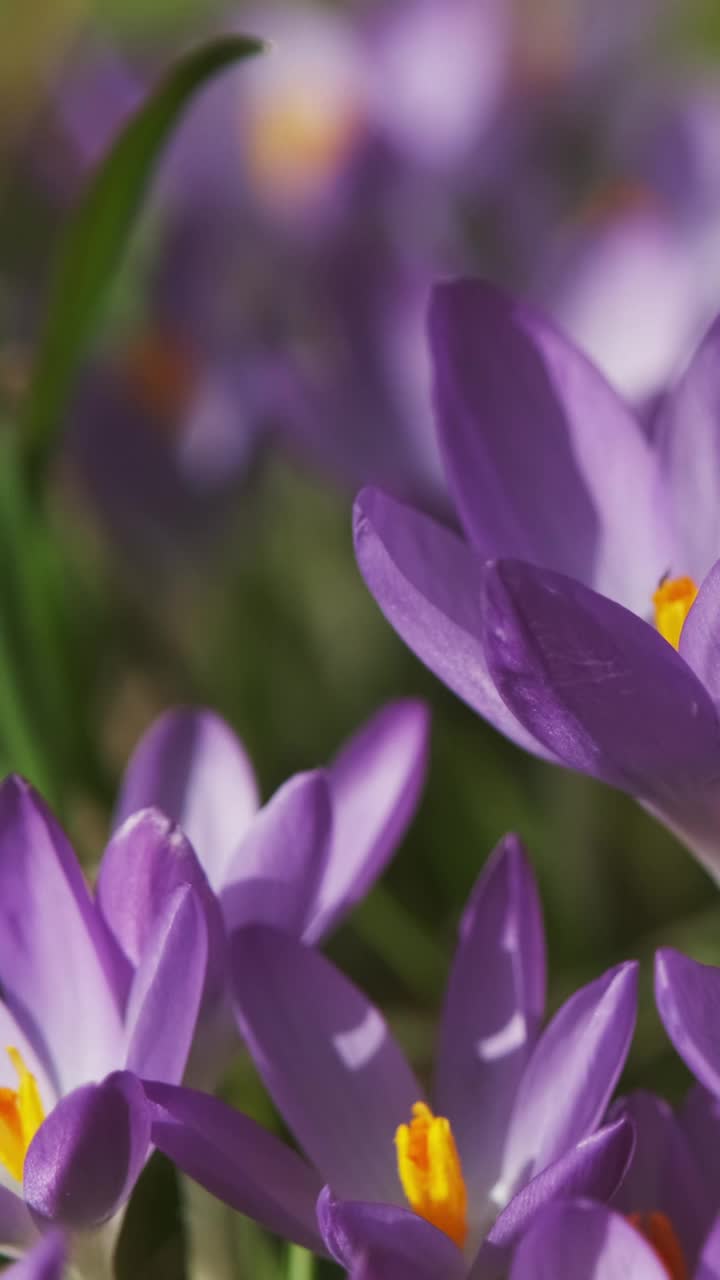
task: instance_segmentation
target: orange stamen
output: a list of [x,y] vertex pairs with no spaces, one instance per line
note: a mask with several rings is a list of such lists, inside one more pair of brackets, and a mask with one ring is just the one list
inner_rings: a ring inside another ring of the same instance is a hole
[[659,1211],[629,1214],[628,1221],[649,1243],[663,1264],[670,1280],[689,1280],[689,1274],[680,1242],[668,1217]]

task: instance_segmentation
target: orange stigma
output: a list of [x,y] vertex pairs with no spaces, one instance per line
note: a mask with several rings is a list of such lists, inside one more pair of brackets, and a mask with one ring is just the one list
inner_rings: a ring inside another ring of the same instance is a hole
[[641,1213],[634,1213],[628,1216],[628,1221],[649,1243],[663,1264],[670,1280],[689,1280],[689,1274],[680,1242],[668,1217],[659,1211],[652,1211]]
[[445,1117],[436,1117],[424,1102],[416,1102],[412,1109],[412,1119],[409,1125],[403,1124],[398,1127],[395,1137],[399,1178],[408,1201],[414,1211],[449,1236],[462,1249],[467,1235],[467,1194],[460,1161],[449,1121]]
[[686,576],[672,579],[667,578],[662,581],[652,597],[655,614],[655,626],[660,633],[675,649],[679,647],[681,633],[688,614],[698,593],[698,589],[691,577]]
[[29,1146],[45,1117],[35,1077],[29,1072],[19,1051],[13,1047],[8,1047],[6,1051],[18,1076],[18,1090],[0,1087],[0,1161],[16,1181],[22,1182],[25,1157]]

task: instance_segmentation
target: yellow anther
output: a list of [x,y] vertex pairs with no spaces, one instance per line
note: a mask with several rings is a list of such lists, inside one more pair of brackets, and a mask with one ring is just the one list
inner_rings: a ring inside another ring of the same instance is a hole
[[663,580],[652,597],[655,613],[655,624],[658,631],[674,648],[678,648],[684,623],[698,593],[698,588],[690,576]]
[[666,1215],[658,1211],[630,1214],[628,1220],[644,1237],[652,1247],[664,1266],[670,1280],[689,1280],[689,1274],[682,1248],[672,1224]]
[[18,1076],[18,1089],[0,1088],[0,1161],[16,1181],[22,1182],[24,1162],[28,1147],[45,1117],[44,1111],[35,1077],[29,1072],[19,1051],[13,1047],[8,1047],[7,1052]]
[[395,1137],[399,1178],[406,1196],[413,1210],[445,1233],[460,1247],[464,1245],[467,1234],[467,1194],[460,1160],[449,1121],[445,1118],[436,1116],[424,1102],[418,1102],[413,1106],[411,1123],[398,1126]]

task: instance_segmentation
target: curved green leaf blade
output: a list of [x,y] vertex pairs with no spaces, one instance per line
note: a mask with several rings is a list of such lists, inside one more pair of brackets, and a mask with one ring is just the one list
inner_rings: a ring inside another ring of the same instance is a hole
[[122,258],[138,211],[163,148],[190,98],[209,78],[230,65],[262,52],[266,45],[252,37],[226,36],[203,46],[176,63],[152,95],[132,116],[96,173],[64,235],[51,288],[46,321],[21,422],[21,439],[26,461],[33,475],[39,471],[58,426],[67,395]]

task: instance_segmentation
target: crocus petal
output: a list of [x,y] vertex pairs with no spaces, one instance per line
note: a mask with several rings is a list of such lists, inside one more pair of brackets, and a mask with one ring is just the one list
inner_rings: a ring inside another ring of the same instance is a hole
[[717,703],[720,699],[720,561],[717,561],[702,582],[697,596],[688,614],[680,636],[679,651]]
[[3,1272],[5,1280],[62,1280],[67,1253],[67,1249],[64,1236],[60,1231],[51,1231],[33,1247],[26,1256]]
[[380,710],[342,749],[329,770],[333,809],[333,832],[329,858],[312,909],[305,935],[306,940],[315,942],[333,928],[352,905],[361,899],[378,876],[401,840],[416,810],[427,771],[429,736],[429,713],[426,705],[414,699],[392,703]]
[[101,1077],[118,1062],[123,1033],[116,996],[114,961],[105,928],[93,905],[77,861],[62,830],[31,787],[18,778],[8,778],[0,787],[0,984],[6,1004],[28,1034],[60,1094],[88,1079]]
[[502,1183],[511,1193],[593,1131],[603,1115],[627,1056],[635,1024],[637,1001],[637,964],[628,962],[610,970],[601,977],[574,994],[554,1016],[538,1042],[525,1073],[516,1098],[503,1160]]
[[219,982],[224,963],[224,931],[219,905],[193,849],[183,832],[164,814],[156,809],[146,809],[129,816],[116,831],[106,849],[100,865],[96,889],[96,899],[101,912],[133,970],[137,968],[170,896],[179,886],[189,885],[204,913],[208,932],[208,984],[213,987]]
[[691,1088],[679,1113],[678,1120],[705,1180],[707,1205],[712,1215],[717,1207],[716,1187],[720,1185],[720,1100],[701,1086],[697,1085]]
[[208,948],[205,917],[194,891],[188,886],[181,886],[173,892],[147,943],[130,992],[126,1017],[127,1049],[126,1066],[128,1070],[146,1078],[178,1083],[182,1078],[192,1042],[205,984]]
[[510,1280],[546,1280],[550,1277],[570,1277],[574,1280],[650,1280],[668,1280],[667,1272],[657,1254],[638,1231],[622,1217],[601,1205],[585,1202],[549,1206],[518,1247],[510,1274]]
[[448,477],[468,537],[483,556],[506,556],[529,560],[574,576],[633,608],[643,611],[660,575],[667,569],[667,549],[657,502],[655,461],[640,427],[597,368],[541,315],[487,283],[467,280],[437,286],[430,313],[430,334],[434,359],[437,420]]
[[717,1219],[703,1246],[699,1263],[695,1273],[695,1280],[720,1280],[720,1219]]
[[213,888],[217,891],[222,883],[226,864],[234,852],[258,805],[257,785],[251,763],[239,739],[220,717],[209,711],[186,708],[167,712],[152,724],[136,748],[127,768],[116,812],[116,825],[135,812],[153,805],[161,809],[182,828],[195,849]]
[[476,886],[461,922],[460,941],[449,980],[442,1023],[436,1087],[437,1112],[450,1118],[470,1191],[470,1203],[480,1203],[498,1177],[501,1151],[506,1138],[509,1117],[524,1067],[534,1044],[545,1001],[545,951],[541,910],[535,880],[518,837],[508,836],[498,847]]
[[655,996],[658,1009],[668,1035],[679,1054],[700,1082],[715,1095],[720,1095],[720,969],[701,964],[670,948],[664,948],[656,953],[655,976]]
[[228,935],[241,926],[255,923],[272,925],[297,934],[301,933],[327,859],[331,835],[332,817],[330,791],[327,776],[321,771],[297,775],[284,784],[252,821],[244,838],[226,870],[221,905]]
[[162,1151],[184,1172],[225,1203],[283,1237],[316,1251],[323,1252],[315,1218],[315,1206],[321,1185],[321,1179],[298,1154],[251,1119],[209,1095],[187,1089],[147,1082],[145,1088],[151,1111],[153,1145]]
[[404,1201],[395,1165],[394,1136],[398,1124],[408,1121],[413,1103],[422,1097],[422,1090],[377,1009],[321,955],[288,935],[260,926],[236,933],[231,949],[231,982],[235,1008],[241,1030],[265,1084],[282,1116],[322,1175],[344,1198]]
[[700,582],[707,573],[720,550],[720,509],[717,477],[720,467],[720,376],[718,372],[720,357],[720,319],[715,321],[676,388],[664,401],[655,430],[655,439],[662,473],[663,491],[666,496],[665,516],[673,530],[676,548],[673,561],[666,566],[673,576],[688,574]]
[[548,1167],[518,1192],[498,1218],[478,1254],[470,1274],[472,1280],[496,1274],[506,1266],[509,1251],[528,1230],[536,1217],[548,1203],[586,1196],[594,1200],[609,1201],[619,1186],[632,1155],[635,1139],[632,1124],[624,1118],[597,1131]]
[[486,653],[496,685],[514,715],[567,765],[667,807],[677,805],[690,788],[715,778],[720,754],[720,723],[709,695],[683,659],[653,628],[621,606],[569,578],[516,561],[500,561],[486,568],[487,608]]
[[84,1085],[62,1099],[42,1124],[28,1150],[24,1170],[24,1191],[27,1204],[38,1219],[74,1229],[92,1228],[109,1219],[127,1200],[147,1156],[150,1139],[150,1116],[142,1087],[136,1077],[127,1072],[115,1072],[99,1084]]
[[16,1194],[6,1186],[0,1185],[0,1251],[12,1254],[23,1251],[31,1246],[37,1237],[37,1230],[22,1195]]
[[499,695],[487,668],[483,640],[485,624],[484,589],[485,579],[481,561],[460,538],[430,518],[371,488],[360,493],[354,509],[355,549],[360,571],[383,613],[411,650],[454,692],[513,741],[537,755],[554,758],[553,754],[520,724]]
[[465,1266],[462,1254],[447,1235],[410,1210],[388,1204],[351,1201],[336,1198],[328,1186],[320,1194],[317,1208],[318,1220],[323,1237],[331,1255],[350,1272],[366,1259],[380,1253],[388,1264],[391,1259],[403,1269],[411,1263],[418,1278],[451,1280],[464,1274]]

